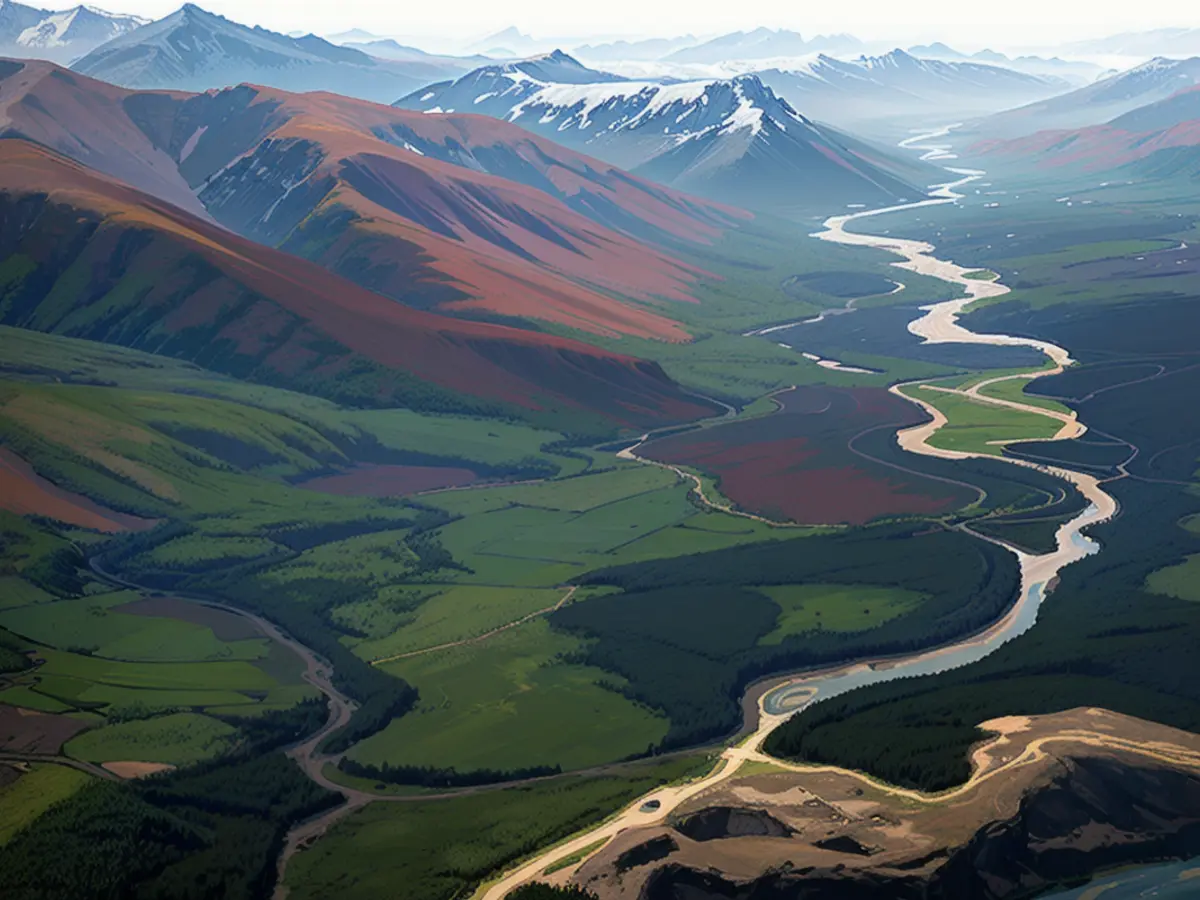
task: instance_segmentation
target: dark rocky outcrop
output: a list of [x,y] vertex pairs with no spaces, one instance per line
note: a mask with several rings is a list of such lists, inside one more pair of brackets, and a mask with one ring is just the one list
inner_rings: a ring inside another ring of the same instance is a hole
[[[677,864],[665,865],[647,878],[639,900],[858,900],[862,898],[896,900],[1025,900],[1056,886],[1079,882],[1104,869],[1167,859],[1184,859],[1200,854],[1200,776],[1164,767],[1127,765],[1112,759],[1085,757],[1065,760],[1026,795],[1014,817],[985,826],[960,847],[951,850],[945,863],[926,875],[905,874],[916,867],[901,862],[888,867],[853,869],[841,865],[825,869],[780,867],[749,881],[736,881],[712,869],[702,871]],[[826,843],[824,848],[859,854],[867,849],[854,840],[855,850]],[[922,864],[937,857],[923,856]]]
[[751,836],[788,837],[794,833],[790,827],[764,810],[745,808],[711,807],[692,814],[675,824],[675,829],[695,841],[706,841],[723,838]]
[[967,897],[996,898],[1028,897],[1054,884],[1084,879],[1099,869],[1160,859],[1185,858],[1200,853],[1200,776],[1158,767],[1132,768],[1108,759],[1082,758],[1064,762],[1062,771],[1048,785],[1026,796],[1015,818],[986,827],[934,874],[932,895],[941,898]]
[[868,856],[877,851],[872,848],[864,845],[849,835],[840,835],[814,842],[815,847],[841,853],[847,853],[864,856]]
[[618,871],[623,872],[633,868],[664,859],[678,849],[678,843],[669,835],[664,834],[637,845],[625,851],[617,858],[616,865]]

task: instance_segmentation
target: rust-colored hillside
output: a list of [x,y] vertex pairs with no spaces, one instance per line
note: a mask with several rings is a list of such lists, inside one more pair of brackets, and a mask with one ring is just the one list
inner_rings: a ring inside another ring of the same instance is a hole
[[416,310],[357,286],[316,265],[263,246],[27,141],[11,139],[0,141],[0,256],[6,260],[5,304],[0,319],[6,324],[104,341],[188,359],[215,370],[365,405],[411,405],[418,408],[451,410],[485,406],[586,416],[637,427],[704,416],[711,408],[683,393],[655,364],[600,350],[573,340]]
[[8,63],[0,72],[0,132],[30,138],[178,206],[207,215],[241,234],[306,257],[345,277],[415,308],[538,319],[604,336],[629,335],[673,341],[689,339],[672,314],[675,303],[692,302],[696,280],[712,276],[676,257],[670,246],[703,245],[746,214],[679,194],[530,134],[514,125],[473,115],[428,115],[322,93],[299,95],[249,85],[199,95],[124,91],[44,63]]

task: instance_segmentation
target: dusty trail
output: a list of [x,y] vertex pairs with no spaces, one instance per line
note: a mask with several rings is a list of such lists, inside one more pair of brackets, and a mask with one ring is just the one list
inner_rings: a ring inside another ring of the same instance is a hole
[[[956,800],[976,790],[983,784],[1014,769],[1035,763],[1048,756],[1047,746],[1063,743],[1135,754],[1143,758],[1177,767],[1200,769],[1200,752],[1179,745],[1138,741],[1099,731],[1080,729],[1068,729],[1029,741],[1021,752],[998,764],[992,764],[993,752],[1011,746],[1010,732],[1004,722],[997,722],[996,737],[976,748],[972,755],[973,770],[969,780],[954,788],[935,794],[899,787],[876,779],[864,773],[833,766],[792,764],[761,752],[747,753],[748,758],[802,774],[829,772],[847,775],[890,796],[926,805],[932,805]],[[979,727],[990,731],[992,723],[985,722]]]
[[[734,776],[746,762],[767,762],[800,771],[818,771],[813,767],[795,766],[768,756],[760,749],[771,731],[807,705],[863,685],[949,669],[982,659],[1001,644],[1031,627],[1047,586],[1062,568],[1100,549],[1097,543],[1083,535],[1084,529],[1113,517],[1117,504],[1093,475],[1004,457],[1008,463],[1033,467],[1073,483],[1089,501],[1089,507],[1058,530],[1056,551],[1035,556],[1007,547],[1018,557],[1022,576],[1020,597],[1008,614],[987,630],[951,645],[895,659],[853,663],[836,669],[784,679],[764,692],[757,702],[758,722],[752,734],[738,745],[725,750],[715,770],[707,776],[687,784],[663,788],[646,795],[609,820],[521,864],[475,894],[477,900],[502,900],[511,890],[540,876],[548,866],[626,829],[663,823],[682,803]],[[980,171],[950,169],[962,178],[937,188],[930,199],[897,207],[831,217],[817,239],[888,250],[904,258],[896,266],[962,286],[965,297],[923,308],[926,314],[909,324],[909,331],[931,343],[970,343],[1000,346],[1028,346],[1041,350],[1055,366],[1007,377],[1031,379],[1057,374],[1073,362],[1066,350],[1050,343],[1005,335],[975,334],[957,321],[967,305],[980,298],[1003,296],[1010,289],[999,282],[965,278],[970,269],[931,256],[934,248],[923,242],[845,231],[847,222],[883,213],[956,202],[955,188],[981,177]],[[1162,760],[1200,766],[1200,758],[1156,746],[1144,746],[1102,733],[1071,733],[1042,738],[1013,760],[993,768],[977,765],[970,782],[936,796],[875,782],[864,774],[848,773],[892,794],[927,803],[940,802],[975,788],[983,780],[1041,757],[1048,743],[1068,741],[1130,750]],[[918,454],[954,459],[985,455],[934,448],[927,442],[947,420],[933,405],[892,390],[925,409],[933,420],[898,433],[902,448]],[[1002,405],[1063,421],[1057,439],[1074,439],[1082,433],[1084,427],[1072,416],[1015,401],[1001,401]],[[950,133],[946,129],[904,142],[905,146],[927,149],[926,158],[953,158],[939,147],[921,148],[917,141]],[[619,454],[626,458],[664,465],[635,455],[645,438]],[[696,482],[698,495],[707,502],[699,478],[676,467],[665,466]],[[653,812],[642,809],[649,800],[659,801]],[[821,767],[828,771],[847,772],[836,767]]]
[[0,763],[14,763],[53,764],[75,769],[97,778],[113,781],[121,781],[121,777],[115,773],[98,765],[58,754],[46,754],[0,751]]
[[570,585],[567,591],[555,604],[528,614],[518,619],[500,626],[480,635],[389,656],[371,661],[369,665],[376,666],[386,663],[418,656],[446,649],[482,642],[498,634],[519,626],[539,617],[559,610],[571,600],[578,589],[578,586]]

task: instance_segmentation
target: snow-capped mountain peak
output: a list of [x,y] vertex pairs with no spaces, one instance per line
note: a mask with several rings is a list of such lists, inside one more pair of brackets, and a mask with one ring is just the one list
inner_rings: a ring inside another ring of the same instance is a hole
[[671,82],[627,79],[585,68],[564,53],[547,57],[484,67],[455,80],[429,86],[398,101],[396,105],[431,113],[474,112],[504,120],[657,181],[717,199],[760,208],[793,208],[823,197],[839,184],[847,185],[851,196],[888,201],[918,193],[911,185],[883,170],[861,149],[851,149],[852,140],[811,122],[755,75]]
[[26,47],[64,47],[76,41],[86,42],[105,41],[145,24],[148,20],[133,16],[115,16],[97,8],[81,5],[68,10],[49,14],[37,24],[27,28],[18,35],[16,43]]
[[757,73],[774,92],[819,121],[830,121],[872,133],[892,133],[914,117],[935,113],[942,116],[967,117],[988,113],[1051,96],[1070,88],[1061,78],[1027,73],[974,61],[920,58],[900,48],[881,55],[842,59],[823,54],[764,68]]
[[110,40],[132,31],[149,21],[136,16],[110,13],[95,7],[82,5],[66,10],[48,11],[5,0],[0,0],[0,53],[23,57],[43,58],[62,63],[82,55]]
[[19,34],[16,42],[20,45],[28,47],[43,47],[60,46],[65,42],[64,38],[82,7],[57,13],[48,16],[37,24],[26,29]]
[[789,122],[804,120],[792,108],[776,97],[756,76],[747,75],[725,80],[703,80],[668,84],[632,81],[582,85],[566,84],[545,85],[511,108],[506,118],[515,122],[526,116],[536,116],[540,125],[554,124],[558,132],[574,129],[601,132],[632,131],[645,128],[683,141],[714,130],[725,135],[745,128],[757,136],[769,123],[785,130]]
[[585,84],[623,80],[618,76],[589,68],[558,48],[551,52],[475,70],[485,76],[506,75],[518,78],[524,77],[541,84]]
[[785,131],[789,125],[806,120],[753,74],[731,78],[673,82],[629,80],[587,68],[562,51],[538,57],[484,67],[451,82],[432,86],[403,99],[397,104],[431,112],[480,112],[560,136],[572,133],[586,141],[606,139],[619,132],[643,137],[652,133],[660,143],[685,141],[710,133],[730,134],[745,130],[754,138],[770,127]]

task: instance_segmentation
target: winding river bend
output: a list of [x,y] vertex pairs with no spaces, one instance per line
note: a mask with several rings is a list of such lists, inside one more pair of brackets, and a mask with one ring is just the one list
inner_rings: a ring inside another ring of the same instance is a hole
[[[1100,544],[1084,534],[1084,529],[1110,519],[1117,511],[1117,503],[1096,478],[1084,473],[1003,457],[1010,464],[1034,467],[1073,483],[1090,503],[1078,516],[1058,528],[1055,551],[1044,554],[1029,554],[1003,544],[1018,557],[1021,573],[1020,597],[1004,617],[983,632],[944,647],[892,659],[858,662],[843,667],[782,678],[756,689],[757,723],[751,736],[725,751],[715,771],[701,780],[652,792],[600,825],[534,857],[475,894],[481,900],[500,900],[515,887],[537,878],[548,867],[630,828],[662,823],[682,803],[733,776],[746,762],[769,759],[760,749],[767,735],[786,719],[807,706],[859,687],[896,679],[937,673],[978,661],[1033,626],[1049,585],[1063,568],[1100,550]],[[887,213],[953,203],[962,197],[955,190],[984,176],[981,171],[947,168],[957,179],[934,188],[929,198],[907,204],[831,217],[814,237],[831,242],[882,249],[902,257],[896,267],[937,278],[961,287],[967,296],[922,308],[925,314],[910,323],[907,330],[928,342],[1026,346],[1042,351],[1054,366],[990,380],[990,384],[1007,378],[1028,380],[1059,373],[1073,362],[1067,350],[1047,342],[1006,335],[973,333],[958,322],[961,314],[975,300],[1007,294],[1011,289],[999,282],[967,278],[968,268],[933,256],[934,246],[922,242],[845,230],[848,223]],[[956,460],[983,455],[935,448],[927,442],[947,421],[934,406],[893,389],[898,395],[925,408],[932,421],[900,432],[897,438],[906,451]],[[903,147],[923,151],[925,159],[954,159],[945,147],[927,144],[951,132],[947,127],[903,141]],[[1056,415],[1063,423],[1054,440],[1077,439],[1086,429],[1073,416]],[[1048,415],[1044,408],[1013,401],[990,401],[975,392],[976,399],[1039,415]],[[649,800],[659,801],[652,810],[645,807]]]
[[[816,700],[829,698],[861,686],[907,677],[934,674],[980,660],[1033,625],[1049,584],[1064,567],[1100,550],[1099,543],[1083,534],[1087,527],[1108,520],[1118,507],[1096,478],[1086,473],[1004,457],[1009,464],[1036,468],[1072,483],[1090,503],[1080,514],[1059,528],[1054,552],[1033,555],[1008,546],[1018,558],[1021,570],[1021,594],[1004,618],[973,638],[945,647],[897,659],[885,665],[864,663],[807,678],[790,679],[767,692],[760,702],[763,712],[773,716],[791,714]],[[1007,335],[974,333],[957,321],[965,308],[977,300],[1005,295],[1011,290],[1000,282],[965,277],[972,270],[933,256],[934,247],[924,242],[846,231],[847,223],[881,214],[955,202],[961,196],[956,189],[984,176],[980,171],[953,169],[961,178],[936,188],[932,198],[914,203],[833,217],[824,222],[826,230],[813,236],[821,240],[886,250],[904,258],[894,266],[962,286],[966,296],[921,308],[925,314],[909,323],[908,330],[928,343],[959,343],[1030,347],[1045,353],[1054,367],[989,379],[967,393],[984,401],[977,388],[1004,380],[1030,380],[1060,373],[1073,362],[1067,350],[1048,342]],[[985,454],[946,450],[927,443],[947,420],[932,404],[903,393],[895,385],[892,392],[922,406],[931,417],[929,422],[900,432],[897,439],[904,449],[918,454],[951,459],[965,459]],[[1063,416],[1063,425],[1053,439],[1068,440],[1080,437],[1087,429],[1072,416]],[[1047,410],[1034,405],[1010,401],[986,401],[1045,417]]]

